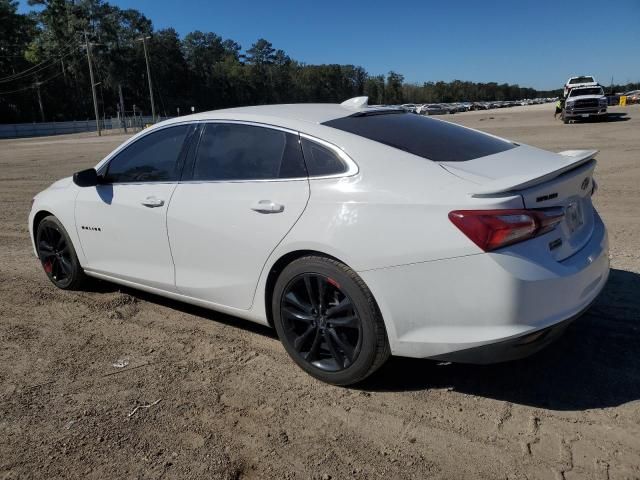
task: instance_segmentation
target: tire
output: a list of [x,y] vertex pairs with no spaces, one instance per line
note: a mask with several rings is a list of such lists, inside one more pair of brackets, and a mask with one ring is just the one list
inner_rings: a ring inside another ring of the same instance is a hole
[[312,376],[324,382],[342,386],[354,384],[363,380],[382,366],[390,355],[390,349],[382,317],[372,294],[357,273],[344,264],[334,259],[315,255],[300,258],[290,263],[281,273],[276,282],[272,299],[273,320],[277,333],[287,352],[300,367]]
[[63,226],[55,216],[51,215],[44,218],[37,226],[35,236],[38,256],[45,272],[50,281],[57,287],[64,290],[80,290],[87,282],[87,278],[79,262],[73,245],[68,234]]

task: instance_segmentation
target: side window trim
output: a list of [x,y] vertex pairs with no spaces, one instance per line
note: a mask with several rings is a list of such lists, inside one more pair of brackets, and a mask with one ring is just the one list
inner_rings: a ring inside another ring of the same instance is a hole
[[184,159],[184,163],[179,181],[181,183],[189,182],[193,177],[193,169],[195,165],[195,162],[203,133],[205,129],[205,123],[200,121],[193,124],[195,128],[189,140],[188,146],[185,150]]
[[[257,127],[280,131],[294,135],[300,142],[300,133],[294,130],[269,124],[248,121],[225,119],[213,119],[209,120],[200,120],[201,127],[194,141],[196,144],[192,154],[190,153],[189,158],[185,166],[183,176],[180,183],[194,183],[198,184],[205,183],[244,183],[267,182],[279,182],[308,180],[308,175],[298,177],[282,178],[256,179],[212,180],[194,180],[194,175],[195,163],[204,133],[208,124],[221,124],[244,125]],[[302,159],[304,157],[301,150]]]
[[313,136],[304,133],[300,133],[300,137],[312,142],[314,142],[326,148],[336,155],[347,167],[346,171],[334,174],[326,175],[309,175],[309,179],[319,179],[334,178],[347,177],[355,175],[359,172],[359,167],[347,153],[337,146],[331,143]]
[[[195,135],[192,141],[196,143],[192,153],[189,148],[189,157],[186,161],[183,169],[183,173],[180,183],[235,183],[258,182],[272,182],[295,181],[311,179],[322,179],[346,177],[355,175],[359,172],[359,168],[355,161],[339,147],[331,143],[311,135],[284,127],[263,123],[239,120],[225,119],[212,119],[198,121],[199,129]],[[281,131],[295,135],[300,140],[302,138],[319,144],[333,152],[347,167],[346,171],[330,175],[309,175],[301,177],[269,179],[233,180],[193,180],[193,171],[195,167],[195,160],[207,124],[235,124],[253,126],[272,129]]]
[[110,185],[132,185],[144,183],[145,184],[160,184],[175,183],[179,182],[184,170],[184,164],[186,155],[194,133],[194,129],[198,127],[198,122],[182,122],[164,126],[150,131],[144,135],[137,136],[124,144],[101,163],[98,166],[97,172],[99,177],[104,177],[107,173],[111,162],[136,143],[148,136],[166,129],[186,125],[189,127],[186,134],[176,163],[176,167],[178,171],[177,180],[164,181],[134,182],[124,182],[104,183]]

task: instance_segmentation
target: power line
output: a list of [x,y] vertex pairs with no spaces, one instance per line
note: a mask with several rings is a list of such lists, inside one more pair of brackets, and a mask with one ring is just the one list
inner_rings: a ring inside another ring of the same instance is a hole
[[[8,76],[0,79],[0,83],[5,83],[17,80],[23,79],[45,69],[50,67],[60,60],[74,53],[72,49],[79,45],[74,41],[67,44],[61,51],[66,50],[66,53],[62,54],[55,58],[51,58],[43,61],[21,72],[14,74]],[[71,43],[75,43],[75,45],[71,45]]]
[[37,82],[31,85],[10,91],[4,91],[0,92],[0,95],[6,95],[20,92],[29,90],[36,87],[36,83],[38,83],[42,85],[58,77],[63,74],[63,72],[59,72],[54,75],[42,81]]
[[21,81],[40,72],[57,64],[57,62],[71,55],[75,52],[70,49],[68,52],[56,58],[49,59],[22,72],[0,79],[0,83],[7,83],[15,81]]

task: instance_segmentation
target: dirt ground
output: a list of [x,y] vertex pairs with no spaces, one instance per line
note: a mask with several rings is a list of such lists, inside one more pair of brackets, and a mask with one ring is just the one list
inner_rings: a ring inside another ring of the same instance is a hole
[[[564,125],[552,117],[553,105],[547,105],[451,115],[447,119],[554,151],[572,148],[600,148],[596,177],[600,187],[595,200],[610,232],[612,272],[608,285],[594,307],[554,345],[527,360],[492,366],[441,365],[427,360],[392,359],[379,373],[357,388],[337,388],[314,381],[291,362],[272,331],[235,318],[100,282],[92,291],[76,293],[59,292],[48,282],[30,247],[26,222],[32,196],[55,180],[91,165],[126,138],[121,136],[96,137],[85,135],[0,141],[0,478],[231,478],[342,478],[631,479],[640,477],[640,106],[612,108],[610,122]],[[128,366],[118,369],[112,364],[127,360]]]

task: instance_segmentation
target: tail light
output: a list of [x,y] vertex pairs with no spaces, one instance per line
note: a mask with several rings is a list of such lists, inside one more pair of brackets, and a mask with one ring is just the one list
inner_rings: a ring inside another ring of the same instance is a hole
[[562,207],[542,210],[513,209],[505,210],[457,210],[449,213],[449,218],[454,225],[461,230],[464,234],[484,251],[490,251],[541,235],[554,229],[557,224],[561,222],[564,217],[564,212]]

